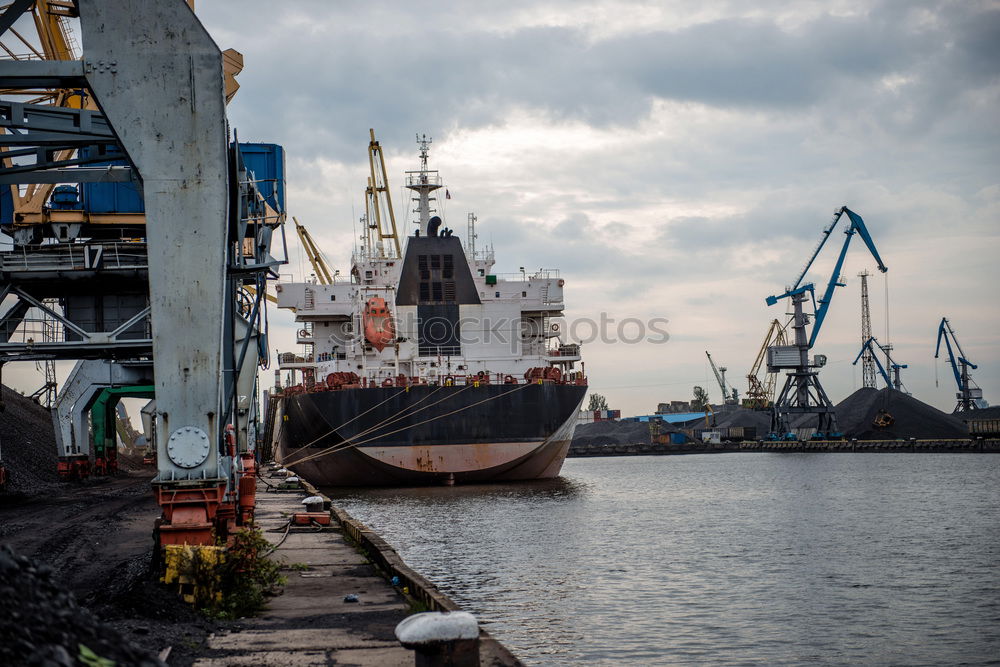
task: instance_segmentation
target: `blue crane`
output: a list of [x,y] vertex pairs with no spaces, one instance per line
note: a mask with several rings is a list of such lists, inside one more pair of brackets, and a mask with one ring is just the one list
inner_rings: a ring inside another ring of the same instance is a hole
[[[880,272],[885,273],[887,270],[861,217],[843,205],[835,214],[830,224],[824,229],[822,238],[792,286],[782,295],[767,297],[766,302],[769,306],[774,305],[781,299],[798,295],[808,292],[813,299],[814,313],[814,326],[808,342],[808,347],[813,348],[831,303],[836,287],[845,286],[839,280],[848,249],[855,232],[861,237],[876,261]],[[815,299],[815,287],[812,282],[802,285],[802,281],[842,217],[845,212],[852,223],[845,231],[846,237],[829,281],[823,295],[817,303]]]
[[[942,341],[944,341],[949,360],[958,389],[956,396],[958,400],[955,412],[973,410],[979,408],[982,401],[982,390],[973,382],[968,370],[979,368],[967,359],[947,318],[943,317],[939,325],[936,348],[934,358],[938,360]],[[957,356],[953,350],[958,350]]]
[[[771,437],[788,439],[794,436],[790,430],[790,416],[794,414],[817,414],[817,429],[812,438],[822,439],[843,437],[839,431],[833,405],[820,384],[816,368],[821,367],[827,359],[822,355],[816,355],[811,364],[808,355],[817,339],[832,301],[836,288],[843,285],[839,280],[848,249],[855,233],[861,236],[883,274],[887,270],[861,217],[843,205],[835,213],[833,218],[823,231],[823,236],[791,287],[784,294],[766,297],[766,302],[770,307],[789,297],[793,306],[792,329],[794,333],[794,344],[768,347],[768,371],[789,369],[784,386],[775,403],[772,414]],[[804,278],[846,212],[850,224],[844,232],[846,237],[823,295],[817,302],[814,283],[803,283]],[[809,319],[802,306],[808,300],[813,300],[813,326],[811,334],[807,339],[806,329]]]
[[[900,370],[909,367],[905,364],[899,364],[892,359],[890,354],[891,346],[884,346],[879,343],[875,337],[870,337],[862,347],[852,365],[856,365],[863,355],[866,350],[870,351],[878,370],[888,387],[892,387],[897,390],[903,391],[904,389],[900,379]],[[875,350],[876,346],[885,356],[889,369],[892,373],[892,378],[879,360]]]

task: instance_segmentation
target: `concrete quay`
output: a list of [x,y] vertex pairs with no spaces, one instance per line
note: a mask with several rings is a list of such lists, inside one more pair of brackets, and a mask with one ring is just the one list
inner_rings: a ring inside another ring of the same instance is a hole
[[933,439],[921,440],[909,440],[859,441],[853,440],[819,441],[754,441],[711,443],[690,442],[677,444],[645,443],[573,446],[569,451],[568,458],[584,457],[670,455],[745,452],[796,452],[923,453],[1000,453],[1000,439],[973,439],[950,440]]
[[[401,645],[393,634],[397,624],[413,612],[433,610],[458,610],[457,606],[417,573],[411,570],[388,545],[370,530],[337,508],[330,509],[333,519],[329,528],[293,527],[285,533],[291,513],[304,511],[302,500],[309,495],[320,495],[306,482],[302,491],[274,491],[284,478],[265,472],[258,481],[255,521],[271,544],[280,544],[272,556],[280,558],[287,581],[281,594],[271,599],[259,616],[242,620],[227,633],[210,636],[196,667],[353,665],[387,667],[409,667],[415,664],[415,654]],[[521,665],[520,661],[482,629],[480,633],[480,664],[492,666]],[[386,577],[399,576],[399,587],[392,586]],[[348,595],[358,597],[356,602],[344,601]],[[329,499],[324,497],[325,508],[330,508]]]

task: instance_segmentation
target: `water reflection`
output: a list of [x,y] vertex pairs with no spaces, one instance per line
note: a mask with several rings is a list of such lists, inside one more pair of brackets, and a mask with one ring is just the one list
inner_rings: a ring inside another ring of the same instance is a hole
[[438,505],[461,504],[469,501],[484,502],[503,500],[529,499],[533,502],[576,498],[586,493],[591,484],[587,481],[565,477],[559,477],[554,479],[532,480],[499,484],[478,484],[447,486],[426,486],[394,488],[348,487],[331,487],[322,489],[331,499],[366,499],[371,502],[381,504],[400,502],[428,503]]

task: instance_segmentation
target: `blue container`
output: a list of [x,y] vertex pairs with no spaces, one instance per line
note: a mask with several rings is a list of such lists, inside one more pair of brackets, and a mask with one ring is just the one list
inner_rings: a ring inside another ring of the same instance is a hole
[[682,433],[675,432],[670,434],[670,442],[673,444],[684,444],[688,438]]
[[[283,147],[276,144],[250,143],[240,143],[239,147],[245,165],[254,175],[258,190],[272,208],[282,214],[285,210],[285,159]],[[145,213],[144,202],[138,188],[130,182],[120,183],[82,183],[82,206],[85,211],[92,213]],[[87,165],[96,167],[105,166],[125,166],[129,163],[124,160],[108,160]],[[80,151],[82,157],[86,157],[88,151],[84,149]],[[0,210],[0,214],[5,214],[6,210]]]
[[285,157],[283,147],[276,144],[254,143],[240,143],[239,147],[245,166],[253,175],[258,190],[271,207],[280,213],[285,213]]
[[[107,213],[145,213],[144,202],[138,188],[132,182],[113,182],[109,183],[82,183],[82,209],[88,212],[96,214]],[[93,163],[86,165],[91,167],[110,166],[127,166],[128,162],[122,159]],[[80,157],[85,158],[88,153],[87,149],[80,149]]]

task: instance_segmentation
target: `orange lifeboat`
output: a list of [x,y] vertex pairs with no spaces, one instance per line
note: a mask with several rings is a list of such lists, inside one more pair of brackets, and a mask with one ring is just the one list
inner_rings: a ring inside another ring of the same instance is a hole
[[390,312],[384,299],[376,296],[369,299],[364,307],[363,319],[365,338],[375,348],[380,352],[394,340],[395,334],[394,323]]

